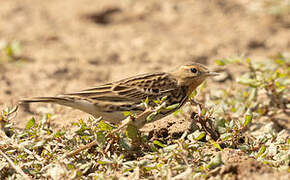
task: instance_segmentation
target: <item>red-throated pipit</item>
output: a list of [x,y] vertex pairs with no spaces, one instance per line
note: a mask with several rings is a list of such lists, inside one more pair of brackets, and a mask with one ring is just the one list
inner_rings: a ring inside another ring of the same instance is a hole
[[[30,99],[26,99],[19,101],[22,103],[42,102],[51,103],[55,103],[78,109],[97,117],[101,116],[106,121],[119,125],[124,118],[124,112],[128,111],[137,114],[143,113],[146,108],[142,103],[148,98],[149,100],[148,107],[154,108],[158,105],[152,102],[157,99],[160,99],[166,96],[167,97],[164,101],[166,106],[177,105],[172,109],[162,109],[159,114],[156,115],[152,121],[157,120],[170,114],[180,108],[186,102],[193,91],[208,77],[218,75],[214,72],[210,72],[206,66],[196,63],[182,66],[171,72],[164,72],[145,74],[132,77],[118,81],[98,86],[94,88],[86,89],[79,92],[65,94],[54,97],[38,97]],[[145,117],[137,120],[133,124],[138,128],[143,127],[146,123]]]

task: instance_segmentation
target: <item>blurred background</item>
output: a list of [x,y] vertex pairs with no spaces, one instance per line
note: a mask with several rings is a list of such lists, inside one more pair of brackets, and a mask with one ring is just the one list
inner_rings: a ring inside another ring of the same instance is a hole
[[[1,0],[0,5],[0,108],[13,105],[22,97],[45,96],[74,91],[111,81],[142,73],[157,71],[169,71],[181,64],[189,63],[193,61],[205,64],[212,68],[216,66],[215,59],[234,57],[250,57],[254,59],[261,59],[269,57],[276,57],[283,53],[290,53],[290,0],[231,0],[169,0],[165,1],[151,0],[142,1],[134,0],[61,0],[51,0],[47,1],[33,0]],[[53,113],[62,115],[56,119],[74,120],[78,117],[85,117],[82,113],[58,106],[50,109]],[[21,126],[31,114],[21,111],[17,118],[17,123]],[[61,124],[66,122],[56,121]]]

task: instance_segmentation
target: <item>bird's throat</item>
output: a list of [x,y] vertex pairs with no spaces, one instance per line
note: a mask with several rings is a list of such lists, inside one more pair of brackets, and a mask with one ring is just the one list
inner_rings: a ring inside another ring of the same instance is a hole
[[195,84],[190,85],[187,89],[187,95],[190,96],[195,89],[200,85],[198,84],[199,85]]

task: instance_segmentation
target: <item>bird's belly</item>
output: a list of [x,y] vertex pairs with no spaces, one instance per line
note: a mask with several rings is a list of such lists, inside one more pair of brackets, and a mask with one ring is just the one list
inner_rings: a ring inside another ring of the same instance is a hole
[[[102,117],[103,120],[114,124],[120,124],[125,118],[126,120],[126,115],[125,117],[124,112],[118,111],[114,111],[116,112],[96,112],[92,115],[96,118]],[[142,112],[132,112],[132,113],[137,115],[141,113]]]
[[[124,116],[123,112],[121,112],[117,111],[119,112],[97,112],[92,115],[96,118],[102,117],[103,120],[111,123],[120,125],[121,122],[125,119],[126,119],[126,116]],[[150,113],[146,114],[145,114],[137,119],[134,120],[136,121],[132,123],[138,128],[140,128],[142,127],[147,123],[153,122],[162,118],[170,114],[158,114],[150,121],[151,120],[147,120],[147,117]],[[143,112],[137,111],[139,112],[132,112],[137,116],[139,115]]]
[[102,119],[111,123],[115,124],[119,124],[122,120],[126,118],[123,114],[124,113],[118,112],[97,112],[93,113],[93,116],[96,118],[102,117]]

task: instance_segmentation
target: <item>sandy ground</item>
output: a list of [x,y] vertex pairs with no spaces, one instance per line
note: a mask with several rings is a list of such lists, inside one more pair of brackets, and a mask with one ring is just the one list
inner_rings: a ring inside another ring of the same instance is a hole
[[[213,68],[215,59],[227,57],[242,56],[252,57],[257,59],[276,55],[282,52],[290,52],[290,13],[282,16],[269,14],[268,9],[263,7],[258,1],[239,0],[235,1],[226,0],[222,1],[210,0],[196,1],[188,0],[178,1],[174,0],[162,1],[149,0],[145,1],[83,0],[52,0],[48,1],[30,0],[11,0],[0,2],[0,41],[10,42],[16,40],[21,42],[23,50],[21,58],[26,60],[10,63],[0,62],[0,108],[11,106],[24,97],[57,95],[61,93],[75,91],[107,82],[146,72],[163,71],[168,71],[182,64],[189,63],[193,61],[203,63]],[[32,110],[36,113],[50,112],[54,114],[52,120],[55,126],[67,126],[79,119],[89,117],[88,115],[79,111],[55,105],[38,105],[32,105]],[[14,122],[22,128],[31,116],[41,119],[40,115],[28,113],[21,108]],[[156,123],[161,127],[167,127],[168,123],[177,121],[170,117]],[[154,124],[146,128],[154,128]]]

